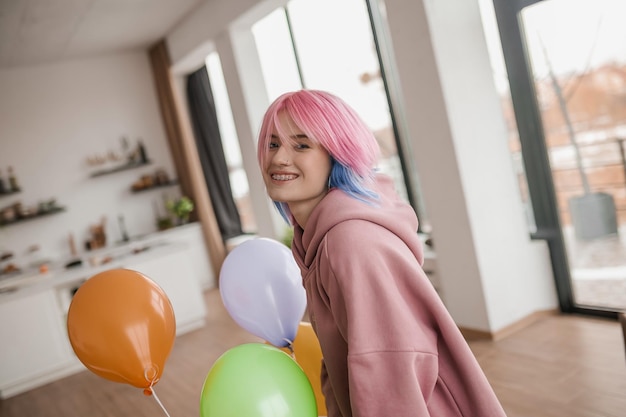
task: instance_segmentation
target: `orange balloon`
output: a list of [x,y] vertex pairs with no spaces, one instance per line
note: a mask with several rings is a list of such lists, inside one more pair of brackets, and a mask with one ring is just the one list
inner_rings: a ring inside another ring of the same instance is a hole
[[139,272],[125,269],[111,269],[95,275],[86,281],[75,294],[70,305],[67,318],[68,335],[73,350],[82,363],[91,371],[97,375],[115,382],[126,383],[139,388],[144,388],[147,395],[151,394],[151,387],[158,382],[162,375],[165,363],[173,346],[176,330],[175,318],[171,302],[163,290],[153,281]]
[[[325,400],[321,387],[321,375],[322,353],[318,339],[310,323],[306,322],[300,322],[295,340],[292,345],[293,351],[293,357],[303,370],[309,380],[313,389],[317,405],[319,416],[326,416],[327,412]],[[291,351],[287,348],[280,349],[291,355]]]

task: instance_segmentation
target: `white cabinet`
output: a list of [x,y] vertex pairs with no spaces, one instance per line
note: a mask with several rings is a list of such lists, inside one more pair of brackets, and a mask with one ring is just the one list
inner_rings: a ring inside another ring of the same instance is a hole
[[190,253],[185,246],[181,245],[178,249],[163,255],[128,265],[127,268],[141,273],[156,282],[164,291],[170,300],[175,314],[177,335],[204,326],[206,318],[206,308],[203,296],[203,291],[192,267],[193,263]]
[[216,279],[214,275],[203,233],[201,228],[201,224],[196,222],[157,233],[146,238],[142,241],[149,245],[155,243],[165,241],[171,244],[178,243],[186,245],[191,261],[188,265],[201,286],[204,290],[211,289],[216,286]]
[[70,373],[80,365],[74,355],[68,339],[63,313],[59,307],[55,291],[52,289],[0,303],[0,334],[2,338],[0,345],[0,397],[4,398],[59,378],[60,373],[64,375]]

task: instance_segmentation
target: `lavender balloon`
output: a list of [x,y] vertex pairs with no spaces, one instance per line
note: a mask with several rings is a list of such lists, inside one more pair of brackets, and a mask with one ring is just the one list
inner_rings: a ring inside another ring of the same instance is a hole
[[240,244],[228,254],[222,266],[219,277],[220,283],[220,293],[225,306],[231,317],[244,329],[277,347],[286,347],[294,340],[306,306],[306,296],[301,279],[300,271],[289,248],[280,242],[266,238],[255,238]]

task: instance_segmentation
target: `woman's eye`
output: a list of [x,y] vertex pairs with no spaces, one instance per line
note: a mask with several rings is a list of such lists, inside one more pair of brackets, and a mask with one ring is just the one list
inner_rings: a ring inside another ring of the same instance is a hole
[[298,150],[308,149],[311,147],[308,144],[304,143],[299,143],[295,145],[295,148]]
[[279,144],[274,142],[270,142],[269,145],[269,149],[277,149],[279,146]]

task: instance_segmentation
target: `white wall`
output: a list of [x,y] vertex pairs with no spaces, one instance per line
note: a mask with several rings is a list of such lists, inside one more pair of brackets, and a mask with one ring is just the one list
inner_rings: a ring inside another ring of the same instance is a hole
[[[522,204],[506,144],[505,125],[492,79],[477,1],[457,0],[385,0],[385,5],[399,77],[412,152],[417,168],[436,246],[438,270],[448,308],[459,325],[479,330],[496,331],[536,311],[556,308],[557,304],[547,248],[544,242],[531,242],[524,220]],[[228,2],[224,1],[206,2],[200,11],[181,23],[167,40],[174,63],[185,62],[210,37],[221,40],[221,55],[228,44],[222,37],[228,37],[236,44],[236,34],[259,12],[280,3],[275,0],[264,1]],[[244,96],[256,95],[258,86],[249,86],[252,77],[240,75]],[[249,105],[233,110],[249,114],[247,124],[265,109],[252,109]],[[224,71],[226,78],[235,76],[247,66],[239,64]],[[257,222],[271,222],[272,218],[259,216],[265,209],[257,202]],[[243,161],[249,174],[258,168]],[[230,55],[240,60],[236,51]],[[255,99],[247,97],[249,104]]]
[[[130,237],[156,231],[153,201],[161,201],[163,191],[177,196],[179,187],[130,194],[130,186],[142,174],[151,174],[160,166],[173,178],[175,174],[160,115],[147,53],[130,53],[86,60],[69,61],[39,66],[0,70],[0,169],[6,177],[6,166],[14,167],[23,192],[15,195],[0,197],[0,208],[19,200],[25,205],[31,205],[45,199],[56,198],[60,204],[67,207],[67,212],[0,228],[0,249],[10,250],[19,256],[31,245],[40,244],[42,252],[54,258],[69,256],[68,235],[74,233],[78,248],[82,248],[90,225],[99,222],[102,215],[107,217],[108,242],[118,241],[121,237],[117,219],[118,214],[124,215]],[[89,174],[97,169],[86,164],[87,157],[112,151],[122,151],[120,138],[125,135],[134,143],[140,136],[143,140],[149,157],[154,163],[145,167],[91,179]]]

